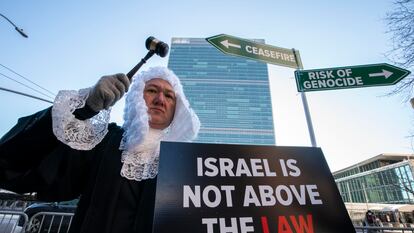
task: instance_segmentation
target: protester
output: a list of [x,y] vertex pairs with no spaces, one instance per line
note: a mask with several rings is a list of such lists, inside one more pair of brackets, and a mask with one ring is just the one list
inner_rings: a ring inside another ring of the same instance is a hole
[[[62,201],[81,197],[70,229],[71,233],[88,233],[92,232],[123,233],[151,232],[160,147],[160,141],[190,141],[196,137],[200,126],[199,119],[189,105],[178,77],[167,68],[155,67],[135,77],[130,89],[130,82],[124,74],[119,74],[102,77],[94,87],[77,91],[60,91],[52,107],[18,120],[17,124],[0,141],[0,187],[20,193],[36,192],[40,201]],[[110,109],[123,95],[127,91],[123,126],[120,127],[113,123],[109,124]]]

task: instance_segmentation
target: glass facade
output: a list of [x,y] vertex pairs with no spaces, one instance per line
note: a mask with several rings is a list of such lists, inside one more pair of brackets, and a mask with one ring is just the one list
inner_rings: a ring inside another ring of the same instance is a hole
[[344,202],[373,203],[398,204],[414,204],[414,184],[412,160],[405,160],[403,161],[384,166],[367,171],[341,178],[335,180],[341,195]]
[[357,166],[351,169],[349,169],[343,172],[337,173],[339,174],[334,174],[334,178],[337,179],[353,175],[363,172],[372,170],[378,168],[386,166],[400,161],[401,160],[399,160],[379,159],[374,161],[358,166]]
[[252,60],[226,55],[219,51],[202,38],[172,38],[168,67],[174,71],[181,79],[185,93],[189,100],[190,104],[200,118],[201,124],[200,134],[195,142],[243,144],[266,145],[274,145],[275,141],[269,81],[267,64]]

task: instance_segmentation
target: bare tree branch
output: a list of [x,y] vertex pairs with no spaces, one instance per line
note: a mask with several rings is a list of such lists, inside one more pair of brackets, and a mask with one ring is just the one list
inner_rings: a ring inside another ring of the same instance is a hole
[[[386,18],[388,29],[387,33],[391,34],[391,40],[393,44],[393,48],[386,54],[387,58],[393,63],[411,71],[414,71],[414,0],[397,0],[394,2],[395,8],[387,14]],[[414,89],[414,77],[412,74],[399,82],[391,92],[386,95],[400,94],[404,96],[404,101],[408,101],[412,96]]]

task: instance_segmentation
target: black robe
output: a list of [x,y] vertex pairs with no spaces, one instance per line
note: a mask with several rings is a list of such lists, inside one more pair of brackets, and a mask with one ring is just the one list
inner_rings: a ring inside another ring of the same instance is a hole
[[122,165],[119,147],[123,132],[122,128],[113,123],[108,125],[108,133],[96,147],[88,151],[75,150],[57,140],[52,131],[51,109],[50,108],[20,119],[17,124],[5,135],[0,139],[0,187],[20,193],[37,192],[40,201],[60,201],[74,199],[80,197],[77,209],[70,229],[70,233],[88,233],[95,232],[99,233],[146,232],[151,233],[155,193],[156,179],[150,179],[138,182],[128,180],[120,176],[120,172]]

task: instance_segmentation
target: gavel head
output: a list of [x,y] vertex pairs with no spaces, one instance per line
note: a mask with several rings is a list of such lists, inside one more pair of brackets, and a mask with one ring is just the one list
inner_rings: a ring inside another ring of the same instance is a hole
[[168,44],[165,43],[159,40],[152,36],[151,36],[149,37],[148,37],[145,44],[146,44],[146,48],[153,51],[158,55],[161,57],[165,57],[168,54],[169,48]]

